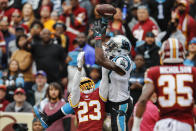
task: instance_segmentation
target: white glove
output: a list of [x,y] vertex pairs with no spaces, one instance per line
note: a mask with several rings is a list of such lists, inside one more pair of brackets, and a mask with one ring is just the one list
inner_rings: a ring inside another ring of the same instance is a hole
[[78,55],[77,60],[77,64],[78,68],[82,68],[84,63],[84,58],[85,52],[80,52]]

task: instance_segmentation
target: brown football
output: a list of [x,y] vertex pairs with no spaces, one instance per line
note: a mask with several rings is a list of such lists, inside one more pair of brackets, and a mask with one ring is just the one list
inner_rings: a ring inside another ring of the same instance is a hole
[[100,4],[96,6],[96,10],[98,13],[100,15],[104,17],[109,17],[113,16],[116,12],[116,11],[115,7],[109,4]]

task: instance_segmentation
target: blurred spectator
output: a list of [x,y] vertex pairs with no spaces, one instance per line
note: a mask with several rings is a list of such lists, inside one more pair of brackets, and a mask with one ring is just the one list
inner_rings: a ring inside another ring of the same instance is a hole
[[23,73],[25,82],[33,82],[34,78],[33,80],[32,69],[32,61],[33,61],[31,53],[27,51],[27,47],[28,43],[27,38],[29,38],[25,35],[21,35],[17,37],[16,44],[18,48],[19,49],[15,51],[12,56],[11,59],[14,59],[18,61],[19,63],[19,68],[22,73]]
[[125,20],[124,21],[128,23],[129,28],[132,30],[133,28],[137,23],[138,22],[137,17],[137,11],[138,7],[142,4],[142,0],[136,0],[132,1],[134,2],[132,6],[129,7],[131,8],[128,8],[127,16]]
[[150,14],[157,22],[161,30],[161,31],[165,31],[167,28],[167,24],[165,23],[168,23],[171,17],[171,11],[173,7],[175,0],[146,0],[146,4],[147,3],[150,10]]
[[50,32],[54,32],[53,26],[55,23],[55,21],[51,19],[50,18],[51,8],[48,6],[42,6],[40,10],[41,22],[43,23],[44,27],[45,28],[49,30]]
[[15,34],[15,29],[18,27],[23,27],[25,29],[25,33],[28,33],[28,27],[22,23],[22,14],[20,10],[19,9],[15,9],[12,14],[11,16],[11,20],[9,28],[9,31],[13,34]]
[[[9,56],[13,56],[12,55],[18,48],[16,44],[16,39],[12,41],[11,41],[8,46],[9,50]],[[21,26],[19,26],[14,29],[15,33],[15,37],[17,38],[18,36],[26,34],[25,33],[25,29]]]
[[69,51],[72,51],[73,49],[73,43],[72,45],[73,40],[78,36],[80,32],[85,32],[87,24],[87,13],[85,8],[80,7],[78,0],[70,0],[70,5],[68,5],[65,1],[62,6],[63,10],[63,14],[60,16],[60,20],[62,20],[65,24],[67,28],[66,33],[70,39],[69,44]]
[[9,5],[8,1],[9,3],[9,0],[0,0],[0,19],[4,16],[6,16],[10,22],[12,11],[13,13],[14,8],[7,6]]
[[50,15],[50,19],[54,20],[56,23],[59,19],[59,15],[57,11],[52,11]]
[[32,5],[33,10],[37,10],[39,7],[40,2],[41,4],[41,0],[23,0],[21,1],[23,5],[24,4],[28,3]]
[[177,28],[179,23],[179,20],[174,18],[173,17],[169,23],[168,22],[167,30],[160,33],[158,35],[156,39],[158,41],[159,41],[163,42],[169,38],[174,38],[178,39],[181,43],[185,45],[186,39],[182,32]]
[[41,39],[42,40],[40,36],[40,33],[44,27],[42,23],[40,21],[36,20],[34,21],[33,22],[30,27],[30,36],[32,40],[32,44],[35,44],[40,43]]
[[55,11],[60,13],[58,14],[62,13],[62,2],[63,4],[64,0],[50,0],[53,4],[53,10]]
[[144,40],[145,36],[147,32],[152,32],[156,35],[154,36],[157,36],[159,32],[159,28],[157,24],[156,26],[156,23],[149,18],[148,7],[145,5],[140,5],[137,10],[137,14],[138,22],[133,28],[132,30],[133,34],[137,40]]
[[[48,88],[49,88],[47,93],[49,100],[49,102],[45,105],[44,110],[44,111],[47,115],[51,115],[57,112],[61,107],[61,105],[62,107],[65,103],[66,102],[61,100],[62,98],[63,93],[61,89],[62,89],[58,83],[54,82],[55,83],[51,83]],[[64,131],[63,122],[63,120],[61,119],[54,122],[49,128],[48,127],[46,131]]]
[[67,56],[69,44],[69,39],[64,33],[64,32],[66,29],[66,27],[64,23],[60,22],[56,22],[53,27],[55,31],[54,38],[53,37],[54,43],[54,44],[58,44],[65,49],[64,50],[64,51],[66,54]]
[[9,62],[8,71],[7,73],[4,73],[3,78],[3,83],[1,84],[5,84],[7,88],[6,99],[10,101],[11,102],[13,101],[13,97],[14,93],[15,90],[20,87],[24,87],[24,80],[22,76],[23,76],[20,72],[19,68],[19,64],[18,61],[13,59],[14,60],[12,60]]
[[[188,48],[188,43],[195,35],[196,37],[196,30],[195,32],[196,24],[196,23],[194,19],[188,14],[189,12],[189,4],[188,0],[177,0],[177,4],[175,10],[172,14],[172,17],[179,17],[179,22],[178,29],[182,31],[182,32],[185,36],[186,37],[186,41],[185,46],[187,50]],[[177,14],[178,16],[175,15]]]
[[84,33],[80,33],[77,35],[77,39],[79,46],[80,49],[81,47],[81,50],[85,52],[85,64],[88,68],[89,67],[95,64],[95,49],[87,43],[86,35]]
[[189,13],[195,20],[196,18],[196,9],[195,11],[196,7],[196,1],[194,0],[189,0],[190,4],[190,9]]
[[32,87],[34,80],[32,72],[32,66],[33,60],[32,55],[28,50],[27,52],[28,40],[27,35],[22,35],[18,36],[16,40],[16,44],[18,48],[19,49],[15,51],[12,55],[11,60],[13,59],[18,61],[19,65],[19,69],[23,75],[25,83],[24,87],[25,91],[26,92],[28,97],[27,96],[27,101],[31,103],[33,106],[34,104],[34,99],[33,94]]
[[134,62],[136,66],[136,68],[131,72],[129,82],[130,90],[130,94],[133,99],[133,105],[135,105],[139,98],[141,94],[144,83],[144,74],[146,69],[145,66],[145,61],[143,55],[139,54],[137,54],[134,59]]
[[110,28],[109,26],[111,32],[116,32],[115,36],[116,35],[124,34],[123,29],[122,17],[122,13],[120,8],[116,8],[116,12],[117,11],[113,18],[113,20],[110,24]]
[[145,42],[142,44],[136,47],[136,52],[137,54],[141,54],[143,55],[145,60],[145,64],[146,68],[148,68],[152,66],[159,65],[160,63],[159,53],[158,53],[160,48],[155,42],[155,35],[151,32],[147,32],[145,38]]
[[4,67],[7,67],[8,60],[11,56],[9,54],[9,47],[8,49],[10,42],[11,42],[15,40],[15,38],[16,40],[15,35],[11,34],[8,29],[9,25],[9,23],[7,17],[3,17],[0,21],[0,31],[3,33],[4,39],[6,43],[6,54],[4,56],[4,61],[3,62],[5,63],[2,63],[6,66]]
[[95,89],[99,87],[101,79],[101,68],[97,65],[95,64],[90,67],[89,77],[94,81],[95,85]]
[[196,37],[192,37],[194,38],[189,42],[188,50],[188,54],[185,60],[184,61],[184,65],[192,66],[196,66]]
[[32,131],[44,131],[44,129],[41,124],[41,123],[38,118],[34,118],[32,122]]
[[43,40],[38,43],[36,43],[32,44],[31,50],[35,61],[37,70],[44,70],[47,74],[47,79],[49,83],[52,82],[56,81],[60,82],[66,79],[66,74],[67,76],[65,65],[65,54],[62,47],[58,45],[54,44],[51,38],[51,32],[47,29],[43,29],[40,34],[42,39]]
[[33,11],[32,5],[28,3],[25,3],[22,10],[23,21],[22,19],[23,24],[29,27],[30,27],[30,26],[35,19]]
[[7,112],[32,112],[32,106],[27,102],[26,101],[26,96],[25,91],[21,88],[17,88],[14,93],[14,102],[11,103],[7,105],[6,109],[4,110]]
[[[159,110],[155,104],[153,103],[156,103],[157,99],[157,97],[156,93],[153,93],[151,97],[147,103],[146,109],[143,115],[142,120],[140,126],[140,131],[153,131],[154,129],[154,127],[156,123],[159,119]],[[135,115],[135,111],[137,107],[137,103],[136,106],[134,108],[134,113]]]
[[5,99],[6,93],[6,86],[4,85],[0,85],[0,112],[5,110],[6,107],[9,103],[9,101]]
[[4,67],[3,66],[3,56],[7,55],[6,54],[6,43],[4,39],[3,33],[0,31],[0,68]]
[[35,83],[32,88],[34,90],[35,102],[36,107],[44,98],[46,94],[46,91],[48,87],[47,78],[47,76],[45,72],[41,70],[39,70],[36,74],[35,79]]
[[86,9],[88,17],[89,18],[93,12],[93,7],[91,3],[92,0],[79,0],[79,5],[85,9]]

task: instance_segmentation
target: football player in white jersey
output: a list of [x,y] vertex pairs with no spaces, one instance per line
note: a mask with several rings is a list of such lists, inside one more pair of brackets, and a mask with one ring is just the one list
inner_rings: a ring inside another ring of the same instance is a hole
[[127,124],[130,116],[132,112],[132,102],[130,99],[129,89],[128,82],[132,68],[132,66],[133,62],[131,60],[129,56],[131,49],[131,44],[129,40],[124,36],[122,35],[118,35],[113,37],[106,43],[102,46],[102,39],[104,36],[106,31],[107,25],[107,21],[103,17],[102,20],[100,20],[96,21],[93,28],[94,34],[96,40],[95,49],[96,59],[96,63],[110,70],[108,74],[109,80],[109,94],[107,106],[106,110],[108,110],[111,115],[111,119],[112,129],[114,131],[124,131],[128,130],[128,128]]

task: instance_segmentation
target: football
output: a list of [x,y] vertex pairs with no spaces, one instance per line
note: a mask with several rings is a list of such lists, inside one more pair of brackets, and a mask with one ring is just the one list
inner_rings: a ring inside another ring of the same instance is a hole
[[98,6],[97,4],[96,10],[100,16],[107,17],[112,17],[116,12],[116,11],[115,7],[109,4],[99,4]]

